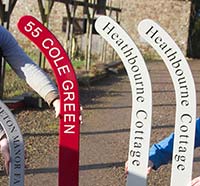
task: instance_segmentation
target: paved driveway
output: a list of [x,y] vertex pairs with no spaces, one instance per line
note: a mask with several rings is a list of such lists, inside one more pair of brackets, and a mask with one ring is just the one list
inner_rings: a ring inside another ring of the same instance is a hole
[[[81,127],[80,158],[80,186],[121,186],[125,185],[124,167],[124,163],[127,159],[130,123],[131,103],[131,94],[129,81],[125,71],[117,75],[111,74],[107,77],[97,82],[89,87],[80,87],[81,101],[83,108],[83,120],[84,124]],[[25,186],[57,186],[57,126],[57,122],[50,110],[39,111],[31,110],[22,112],[15,114],[18,120],[25,138],[26,148],[26,171]],[[156,142],[168,135],[172,132],[174,127],[175,105],[175,100],[174,89],[170,77],[166,68],[162,62],[152,62],[147,64],[152,81],[153,95],[153,122],[151,139],[151,143]],[[169,164],[152,173],[148,179],[149,185],[154,186],[169,186],[170,174],[170,164]],[[198,109],[196,114],[200,115],[199,109],[200,83],[200,61],[193,61],[190,64],[194,77],[197,89]],[[200,175],[200,153],[197,148],[195,151],[194,168],[193,177]],[[6,182],[6,176],[0,177],[0,184],[3,186],[9,185]]]

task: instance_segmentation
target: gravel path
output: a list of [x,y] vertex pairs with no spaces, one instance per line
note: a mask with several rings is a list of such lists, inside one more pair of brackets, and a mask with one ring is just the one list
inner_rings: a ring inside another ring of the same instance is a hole
[[[131,102],[131,96],[129,80],[125,72],[115,75],[110,75],[104,79],[97,82],[89,87],[80,87],[81,101],[83,108],[83,120],[84,124],[81,127],[80,156],[80,186],[121,186],[125,185],[124,167],[124,163],[127,158],[130,124]],[[57,186],[57,159],[58,121],[54,117],[53,110],[45,109],[43,110],[31,110],[21,111],[15,114],[25,139],[26,157],[26,167],[25,186]],[[174,127],[175,105],[175,100],[174,89],[170,78],[165,66],[162,62],[148,63],[148,67],[152,81],[153,95],[153,122],[151,139],[151,143],[158,141],[172,132]],[[148,179],[148,185],[153,186],[169,186],[170,174],[170,164],[169,164],[152,173]],[[200,77],[199,73],[200,67],[200,61],[191,61],[190,64],[195,80],[197,91],[197,98],[199,101],[200,81]],[[194,170],[193,177],[198,176],[200,172],[200,154],[196,148],[195,153]],[[1,170],[0,186],[7,186],[7,179]],[[199,116],[199,104],[197,113]]]

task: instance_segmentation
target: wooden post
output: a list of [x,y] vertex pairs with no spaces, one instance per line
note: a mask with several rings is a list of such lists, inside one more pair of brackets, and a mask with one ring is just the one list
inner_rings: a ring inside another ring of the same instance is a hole
[[69,2],[65,2],[65,4],[67,15],[67,20],[66,29],[65,38],[66,36],[65,43],[65,49],[69,55],[70,42],[69,41],[70,28],[72,27],[70,27],[71,23],[71,13],[70,15],[71,10],[70,7]]
[[[88,0],[86,4],[85,7],[86,9],[87,8],[86,13],[87,13],[87,23],[86,36],[86,40],[85,55],[86,67],[86,71],[89,71],[90,70],[91,62],[91,56],[92,40],[92,33],[94,17],[96,10],[96,0],[89,0],[89,3]],[[91,11],[90,12],[90,7],[93,10]],[[87,7],[86,8],[86,6],[87,4]]]
[[89,24],[89,28],[88,33],[89,31],[88,36],[88,46],[87,50],[88,48],[87,56],[88,54],[87,59],[87,63],[86,61],[87,66],[86,70],[89,71],[91,66],[91,58],[92,42],[92,36],[93,32],[92,34],[93,27],[94,17],[96,10],[96,0],[91,0],[91,2],[93,5],[92,11],[90,15]]
[[74,1],[73,4],[70,5],[70,2],[66,2],[65,4],[68,18],[66,32],[66,47],[68,54],[72,60],[74,57],[74,53],[73,48],[74,42],[73,44],[74,34],[74,25],[76,13],[77,7],[76,1]]
[[74,4],[72,5],[71,6],[71,17],[70,26],[69,41],[70,42],[69,53],[70,56],[73,60],[74,55],[73,57],[73,44],[74,30],[74,25],[76,13],[77,6],[76,4],[76,0],[74,0]]
[[[38,0],[39,9],[41,14],[42,21],[44,25],[44,26],[48,28],[49,24],[49,18],[52,8],[54,4],[54,0]],[[46,60],[44,56],[40,51],[39,53],[39,66],[44,69],[45,69],[46,65]]]
[[90,19],[90,15],[88,3],[89,3],[88,0],[83,1],[85,2],[84,9],[84,16],[86,16],[87,20],[86,24],[86,28],[85,41],[85,63],[86,61],[85,67],[88,72],[89,67],[88,69],[88,63],[87,65],[88,59],[88,45],[89,31],[90,23],[89,25]]

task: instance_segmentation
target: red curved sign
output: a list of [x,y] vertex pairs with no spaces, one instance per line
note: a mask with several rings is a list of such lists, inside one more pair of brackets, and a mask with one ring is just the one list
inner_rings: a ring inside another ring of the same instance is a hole
[[80,111],[79,98],[78,85],[75,73],[72,65],[69,58],[66,53],[62,46],[53,34],[36,19],[31,16],[24,16],[18,21],[18,26],[19,30],[35,44],[42,52],[45,56],[49,62],[51,66],[56,77],[57,82],[60,96],[61,107],[60,110],[60,118],[59,141],[59,174],[58,178],[59,186],[78,186],[79,159],[79,143],[80,119],[79,121]]

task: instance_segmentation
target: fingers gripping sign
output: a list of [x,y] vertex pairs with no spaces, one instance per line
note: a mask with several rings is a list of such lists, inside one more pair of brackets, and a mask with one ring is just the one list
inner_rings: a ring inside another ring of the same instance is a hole
[[[72,65],[65,51],[54,35],[45,27],[37,20],[31,16],[23,16],[18,23],[18,27],[20,31],[34,43],[42,52],[48,60],[51,66],[56,77],[60,95],[60,117],[59,150],[59,186],[78,186],[79,157],[79,129],[80,119],[79,121],[80,113],[79,96],[78,89],[78,85],[75,73]],[[59,111],[58,110],[56,114],[57,116]]]

